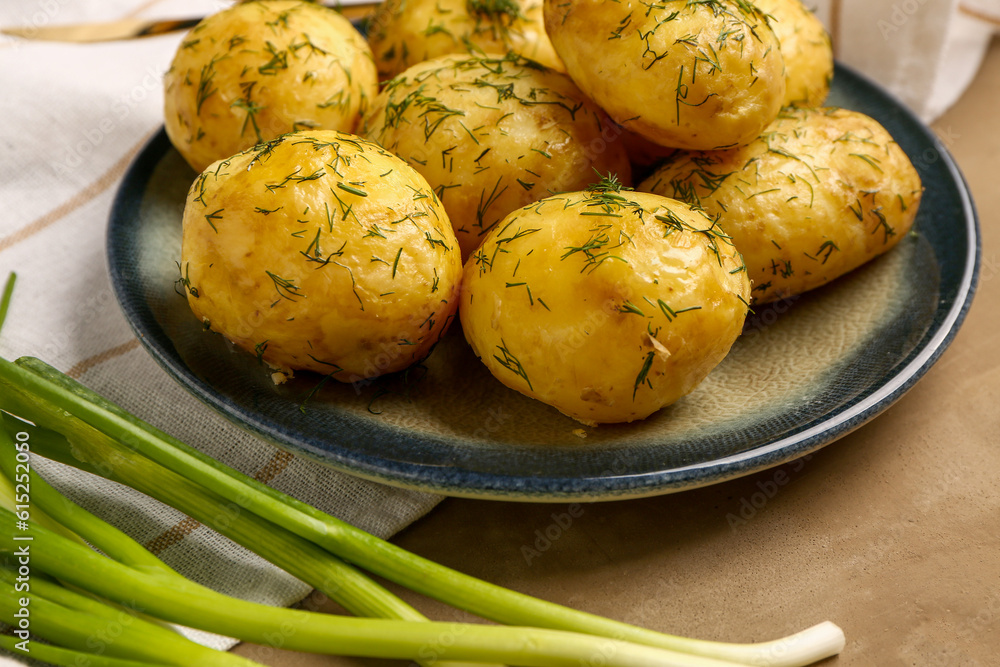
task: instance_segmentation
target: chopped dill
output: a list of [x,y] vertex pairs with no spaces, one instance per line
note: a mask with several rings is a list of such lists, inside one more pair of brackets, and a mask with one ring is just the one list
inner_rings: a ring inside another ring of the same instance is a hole
[[264,271],[272,281],[279,296],[291,301],[295,301],[299,297],[303,296],[300,291],[300,288],[291,280],[283,278],[275,274],[268,270]]
[[353,185],[349,185],[342,182],[337,183],[338,188],[355,195],[363,197],[367,197],[368,193],[358,188]]
[[643,311],[630,301],[626,301],[619,307],[619,312],[624,313],[629,313],[638,315],[642,317],[646,317]]
[[259,365],[263,365],[263,356],[267,349],[269,344],[269,340],[265,340],[261,342],[256,344],[254,349],[257,359]]
[[653,362],[655,351],[650,351],[647,355],[639,372],[637,375],[634,386],[632,399],[635,400],[636,394],[639,387],[644,383],[651,388],[653,387],[647,378],[648,373],[651,368]]
[[215,232],[218,233],[218,230],[213,221],[223,218],[221,214],[225,209],[218,209],[210,213],[204,215],[205,219]]
[[879,165],[879,161],[878,159],[866,154],[850,153],[849,155],[853,157],[859,158],[881,173],[884,173],[882,168]]
[[501,345],[498,345],[497,348],[503,356],[494,355],[494,359],[504,367],[525,380],[530,390],[534,390],[532,384],[522,364],[508,349],[504,340],[501,337]]
[[395,257],[392,267],[392,278],[395,278],[403,249],[404,248],[400,247]]
[[175,261],[179,272],[179,277],[174,282],[175,290],[178,294],[183,295],[187,292],[194,298],[199,298],[200,294],[198,289],[192,285],[189,275],[189,262],[182,268],[180,261]]

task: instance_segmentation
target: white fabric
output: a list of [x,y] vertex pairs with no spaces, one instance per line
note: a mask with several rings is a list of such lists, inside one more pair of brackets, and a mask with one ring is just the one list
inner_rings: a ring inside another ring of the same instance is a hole
[[804,0],[806,5],[812,8],[830,32],[834,42],[835,57],[883,85],[928,123],[940,116],[959,98],[976,73],[1000,18],[1000,0]]
[[[10,360],[22,355],[38,356],[65,372],[77,368],[81,381],[161,428],[252,476],[269,464],[279,451],[238,429],[193,398],[169,378],[137,344],[111,293],[104,255],[104,233],[111,202],[125,167],[148,137],[162,124],[162,77],[183,35],[176,34],[123,42],[82,45],[0,39],[0,206],[0,284],[11,270],[19,274],[14,300],[0,339],[0,355]],[[294,459],[269,484],[383,537],[392,535],[431,509],[441,497],[390,488],[349,477],[305,460]],[[289,605],[303,598],[311,588],[203,526],[158,554],[173,567],[198,581],[229,594],[270,604]],[[36,468],[65,494],[146,544],[179,522],[184,516],[129,489],[50,462]],[[187,17],[222,8],[225,3],[199,0],[87,0],[40,0],[0,3],[0,26],[53,24],[116,19],[145,6],[144,17]],[[197,635],[205,643],[222,649],[233,644],[229,639]],[[1,656],[0,664],[17,664]]]
[[[127,164],[162,121],[161,79],[182,36],[176,34],[124,42],[80,45],[0,39],[0,205],[0,281],[13,269],[19,273],[18,288],[0,343],[0,356],[38,355],[64,371],[77,370],[82,381],[142,417],[251,475],[271,463],[277,450],[239,430],[197,402],[171,381],[135,342],[111,294],[104,258],[104,227],[115,189]],[[835,35],[837,57],[881,82],[929,122],[958,98],[977,68],[994,26],[981,16],[1000,17],[1000,0],[968,0],[964,10],[953,0],[814,0],[818,14]],[[382,536],[389,536],[434,507],[439,497],[376,486],[296,458],[271,482],[274,486]],[[308,587],[202,527],[160,553],[167,562],[190,577],[233,595],[275,604],[290,604],[307,594]],[[116,19],[135,14],[158,18],[192,16],[220,9],[228,4],[217,0],[35,0],[0,3],[0,26],[55,24]],[[38,466],[64,493],[146,543],[183,519],[180,514],[129,490],[58,465]],[[218,648],[231,644],[222,638],[200,637]],[[17,664],[1,656],[0,664]]]

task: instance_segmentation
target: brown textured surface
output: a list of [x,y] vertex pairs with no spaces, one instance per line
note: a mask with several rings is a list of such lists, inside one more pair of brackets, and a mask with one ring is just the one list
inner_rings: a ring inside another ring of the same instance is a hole
[[[1000,326],[1000,190],[996,189],[1000,136],[995,127],[1000,100],[1000,41],[995,41],[983,69],[967,95],[934,126],[957,158],[976,197],[983,231],[983,262],[979,292],[964,327],[937,365],[886,414],[805,461],[711,487],[658,498],[589,505],[529,564],[522,551],[556,522],[551,515],[567,512],[567,506],[450,499],[395,540],[408,549],[491,581],[596,613],[681,635],[740,642],[775,638],[826,619],[843,626],[849,643],[841,656],[823,664],[843,666],[984,666],[997,664],[1000,647],[1000,389],[1000,356],[995,335]],[[383,663],[294,654],[243,645],[236,650],[268,664],[302,667]],[[419,602],[425,613],[440,618],[462,618],[436,604]]]

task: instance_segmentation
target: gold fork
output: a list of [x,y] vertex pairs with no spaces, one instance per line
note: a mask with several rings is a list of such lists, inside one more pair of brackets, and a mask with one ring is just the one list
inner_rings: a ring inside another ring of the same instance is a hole
[[[156,20],[137,18],[130,18],[106,22],[37,26],[27,26],[11,27],[0,29],[1,33],[26,39],[52,41],[83,43],[122,40],[159,35],[191,28],[200,22],[202,18]],[[361,19],[370,15],[379,3],[374,1],[360,4],[340,5],[335,7],[339,12],[352,21]]]

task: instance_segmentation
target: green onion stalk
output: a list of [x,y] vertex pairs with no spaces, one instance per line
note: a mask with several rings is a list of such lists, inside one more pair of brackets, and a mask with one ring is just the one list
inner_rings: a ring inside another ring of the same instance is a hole
[[[689,639],[660,633],[563,607],[484,582],[424,559],[335,518],[225,466],[133,416],[39,360],[27,358],[14,363],[0,359],[0,405],[26,419],[66,437],[71,445],[70,455],[98,473],[132,485],[140,481],[129,477],[142,466],[126,466],[125,461],[147,458],[246,512],[282,528],[354,565],[443,602],[500,623],[580,633],[736,663],[791,667],[808,664],[838,653],[844,645],[843,632],[832,623],[823,623],[785,638],[758,644],[733,644]],[[155,497],[156,489],[146,487]]]
[[[135,481],[133,489],[168,500],[173,506],[240,543],[328,595],[350,612],[360,616],[418,621],[428,621],[426,617],[352,567],[311,543],[254,515],[229,507],[217,496],[143,457],[133,456],[116,460],[115,474],[107,477],[116,481],[124,477]],[[55,527],[67,536],[90,542],[116,561],[137,569],[181,576],[128,536],[65,498],[32,469],[28,474],[31,491],[32,518],[45,527]],[[8,415],[4,417],[8,430],[0,432],[0,447],[14,447],[8,431],[24,428],[30,429],[32,450],[43,455],[50,452],[55,460],[70,449],[65,437],[52,431],[26,426]],[[1,485],[14,475],[13,460],[0,457]],[[436,667],[459,667],[457,662],[435,662]],[[77,463],[81,469],[96,473],[95,467]],[[104,443],[112,449],[115,443]],[[70,525],[75,532],[65,530]]]
[[[28,582],[28,590],[19,594],[27,598],[31,634],[59,643],[59,650],[47,658],[48,646],[32,640],[26,653],[18,649],[16,640],[10,649],[15,653],[67,665],[94,664],[77,660],[83,655],[88,661],[98,656],[136,661],[140,664],[160,664],[184,667],[201,664],[219,665],[225,667],[246,667],[257,664],[243,657],[200,645],[161,625],[147,621],[125,609],[118,608],[60,585],[33,571]],[[22,616],[15,616],[21,609],[16,596],[2,596],[0,600],[0,620],[16,629]],[[0,583],[8,590],[15,590],[15,573],[7,568],[0,568]],[[94,553],[91,549],[42,528],[36,529],[54,535],[56,541],[74,545],[76,549]],[[51,547],[35,547],[32,539],[32,569],[38,549]],[[56,558],[63,552],[56,546]],[[72,563],[66,563],[63,567],[72,568]],[[12,516],[4,510],[4,516]]]
[[[684,665],[718,667],[735,664],[617,641],[544,629],[347,618],[260,605],[228,597],[182,578],[126,535],[61,496],[32,470],[26,473],[33,500],[43,512],[31,511],[29,530],[20,533],[31,537],[31,569],[125,607],[123,613],[35,576],[31,582],[32,630],[78,651],[92,643],[108,620],[127,627],[131,632],[117,633],[107,652],[124,658],[159,659],[165,664],[253,664],[228,653],[222,657],[171,632],[126,614],[132,611],[257,643],[273,643],[277,635],[283,647],[296,650],[376,657],[423,659],[499,660],[512,665],[561,666],[596,661],[613,665]],[[4,426],[30,430],[30,444],[45,449],[65,437],[10,420]],[[37,516],[46,516],[91,542],[108,556],[33,522]],[[18,517],[7,509],[0,510],[0,532],[15,534]],[[15,622],[13,600],[0,607],[0,619]],[[6,429],[0,432],[0,447],[12,452],[16,444]],[[18,473],[11,457],[3,457],[4,477]],[[18,555],[14,541],[0,546],[0,554]],[[12,587],[14,574],[3,568],[0,578]]]
[[[7,472],[10,468],[3,467],[8,461],[0,461],[0,484],[0,506],[15,513],[17,504],[16,500],[17,494],[14,483],[15,475]],[[32,508],[31,516],[33,520],[44,527],[60,534],[67,538],[75,540],[82,544],[87,544],[84,540],[57,521],[53,519],[37,506]],[[0,431],[0,447],[6,446],[10,442],[6,432]],[[9,415],[0,413],[0,419],[13,419]],[[10,465],[14,465],[11,460]]]
[[[84,664],[90,667],[167,667],[167,663],[157,661],[151,662],[117,658],[101,655],[89,654],[84,652],[71,650],[47,644],[39,644],[32,645],[31,657],[49,664],[67,667],[79,667]],[[17,652],[17,639],[9,636],[0,634],[0,650],[5,650],[12,654]]]
[[[0,585],[12,595],[0,597],[0,620],[17,632],[28,623],[32,637],[58,642],[60,646],[31,641],[28,649],[26,629],[15,638],[0,634],[0,648],[56,665],[79,666],[179,665],[206,664],[240,667],[257,664],[247,659],[211,649],[187,639],[157,619],[143,618],[133,607],[113,605],[65,587],[30,567],[34,539],[20,541],[11,540],[0,551],[10,554],[0,571]],[[27,466],[18,467],[13,456],[0,456],[0,506],[5,515],[16,516],[19,508],[30,507],[29,525],[42,527],[60,539],[91,551],[81,534],[123,562],[163,572],[173,571],[134,541],[117,539],[117,530],[61,496]],[[0,430],[0,450],[14,452],[14,443],[5,431]],[[18,491],[30,490],[30,506],[26,500]],[[48,507],[59,520],[44,511],[40,505]],[[24,531],[17,530],[21,536],[34,537]]]
[[[256,643],[273,644],[278,637],[283,649],[354,656],[428,660],[451,659],[543,667],[574,667],[593,662],[624,667],[678,666],[723,667],[735,664],[604,638],[545,629],[469,624],[353,618],[264,605],[229,597],[158,568],[130,567],[29,521],[29,529],[19,534],[31,536],[31,570],[40,571],[64,583],[157,618]],[[31,580],[32,627],[74,649],[92,643],[106,617],[97,610],[100,604],[34,576]],[[233,654],[220,654],[187,641],[191,648],[185,655],[176,655],[178,635],[150,623],[137,633],[121,633],[109,646],[122,656],[166,660],[170,665],[252,664]],[[0,532],[13,535],[18,524],[14,513],[0,508]],[[14,602],[9,600],[0,610],[4,618],[13,618]],[[15,555],[14,543],[2,543],[0,553]],[[2,568],[4,584],[13,585],[13,572]],[[211,657],[198,655],[198,651],[211,652]],[[134,616],[130,623],[142,622]]]
[[17,277],[15,273],[11,272],[7,279],[2,294],[0,294],[0,331],[6,319]]
[[[33,452],[96,474],[104,473],[105,478],[128,484],[134,489],[161,500],[251,550],[322,592],[355,615],[413,620],[428,620],[422,614],[356,569],[317,546],[272,523],[246,511],[203,488],[143,457],[136,456],[99,432],[93,431],[91,444],[115,456],[113,467],[103,468],[83,463],[69,455],[71,447],[65,437],[48,429],[24,427],[5,415],[6,433],[0,433],[0,445],[5,437],[10,444],[10,431],[23,427],[31,431],[31,448]],[[66,500],[31,469],[32,506],[48,513],[55,526],[74,526],[77,532],[120,562],[134,566],[166,566],[138,543],[120,554],[110,550],[122,548],[123,542],[117,538],[101,539],[109,532],[107,524]],[[0,461],[0,468],[10,477],[12,461]]]

